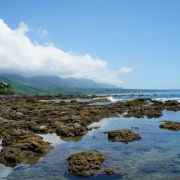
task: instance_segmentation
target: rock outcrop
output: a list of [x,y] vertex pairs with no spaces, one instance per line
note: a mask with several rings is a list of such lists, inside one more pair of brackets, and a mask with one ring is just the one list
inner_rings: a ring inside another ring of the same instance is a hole
[[138,134],[128,129],[122,129],[118,130],[105,132],[108,133],[108,140],[112,142],[119,142],[128,143],[136,140],[140,140],[141,138],[142,137]]
[[67,160],[69,164],[69,166],[68,171],[74,175],[79,176],[90,176],[94,175],[97,171],[101,169],[101,165],[104,161],[106,159],[104,155],[97,151],[89,151],[87,152],[75,153],[69,156]]
[[165,129],[173,130],[174,131],[179,131],[180,129],[180,122],[170,121],[166,121],[166,122],[160,125],[159,127]]
[[52,148],[49,143],[43,141],[41,137],[30,132],[22,130],[12,130],[14,131],[9,131],[8,135],[2,140],[2,147],[3,147],[0,154],[0,163],[2,163],[8,166],[13,167],[20,163],[28,164],[32,164],[37,162],[39,159],[41,157],[51,150]]

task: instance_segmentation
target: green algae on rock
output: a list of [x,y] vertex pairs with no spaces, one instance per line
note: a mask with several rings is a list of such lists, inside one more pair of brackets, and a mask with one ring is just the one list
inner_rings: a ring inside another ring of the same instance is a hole
[[100,170],[102,164],[106,158],[105,156],[98,151],[94,151],[89,151],[85,152],[75,153],[69,156],[67,160],[69,162],[69,166],[68,171],[74,175],[79,176],[85,176],[85,177],[94,175],[96,172],[96,171]]
[[180,122],[170,121],[171,120],[167,121],[159,126],[161,128],[167,129],[171,130],[176,131],[180,130]]

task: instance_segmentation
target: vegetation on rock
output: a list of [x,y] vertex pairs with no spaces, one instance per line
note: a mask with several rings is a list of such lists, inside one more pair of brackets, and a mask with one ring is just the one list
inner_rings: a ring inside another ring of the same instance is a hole
[[0,95],[11,95],[15,93],[13,90],[9,89],[0,89]]

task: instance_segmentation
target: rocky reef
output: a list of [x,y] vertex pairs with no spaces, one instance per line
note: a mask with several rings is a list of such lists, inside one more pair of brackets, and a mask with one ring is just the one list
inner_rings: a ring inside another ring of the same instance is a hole
[[44,155],[52,149],[52,148],[49,143],[43,141],[41,137],[30,132],[22,130],[17,130],[13,129],[15,130],[9,131],[7,136],[4,136],[4,140],[3,138],[2,143],[3,149],[1,150],[0,157],[0,163],[2,163],[12,167],[16,166],[16,164],[20,163],[29,164],[33,164],[33,163],[38,161],[40,157]]
[[[79,176],[90,176],[94,175],[97,171],[101,169],[101,165],[104,161],[107,158],[104,155],[97,151],[87,151],[89,152],[85,152],[75,153],[69,156],[67,160],[69,164],[69,166],[68,171],[74,175]],[[106,172],[110,172],[110,173],[112,172],[108,171]]]
[[[76,138],[85,135],[89,129],[88,127],[91,123],[100,121],[102,118],[120,116],[142,118],[142,117],[155,118],[162,116],[163,110],[177,111],[180,110],[180,103],[176,101],[170,101],[162,102],[149,99],[138,99],[126,102],[120,102],[108,104],[96,105],[89,104],[88,102],[78,102],[73,99],[82,98],[90,100],[90,101],[98,97],[90,96],[57,95],[59,96],[36,96],[30,97],[24,96],[0,97],[0,139],[2,139],[2,149],[0,153],[0,162],[8,166],[14,166],[20,163],[27,163],[29,164],[37,162],[40,157],[43,156],[52,149],[50,144],[43,141],[41,137],[36,134],[55,133],[63,138],[73,137]],[[117,136],[114,137],[117,141],[121,141],[128,142],[132,140],[140,138],[139,136],[133,133],[128,130],[119,135],[119,130]],[[64,100],[57,103],[51,102],[52,99],[60,99]],[[110,139],[113,139],[113,137],[116,133],[109,133]],[[70,102],[66,102],[65,99],[72,99]]]
[[173,130],[174,131],[179,131],[180,129],[180,122],[170,121],[166,121],[166,122],[160,125],[159,127],[165,129]]
[[121,129],[119,130],[104,132],[108,134],[108,140],[112,142],[119,142],[128,143],[136,140],[140,140],[141,138],[141,136],[140,135],[136,133],[131,130],[127,129]]

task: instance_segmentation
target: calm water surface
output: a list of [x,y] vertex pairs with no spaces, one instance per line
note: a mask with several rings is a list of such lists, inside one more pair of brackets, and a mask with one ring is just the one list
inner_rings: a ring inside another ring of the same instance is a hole
[[[55,179],[69,180],[73,179],[77,180],[84,179],[92,180],[101,179],[144,179],[180,179],[180,132],[175,132],[158,128],[162,121],[169,119],[180,121],[180,112],[171,112],[165,111],[163,117],[154,119],[140,118],[142,119],[132,118],[125,118],[121,117],[109,118],[104,119],[98,123],[92,124],[92,126],[100,126],[100,129],[94,129],[82,138],[77,138],[72,141],[71,139],[66,139],[67,141],[61,139],[54,134],[44,136],[44,141],[51,141],[55,148],[37,163],[34,165],[20,165],[13,169],[4,167],[3,165],[0,165],[0,179],[34,180]],[[81,151],[92,150],[94,149],[99,150],[107,156],[107,159],[101,168],[110,167],[114,167],[118,173],[114,176],[106,176],[99,172],[99,174],[93,177],[87,178],[78,178],[67,173],[67,169],[68,165],[65,159],[72,153]],[[109,142],[107,136],[103,131],[119,129],[121,128],[130,128],[137,132],[142,136],[142,140],[132,142],[128,144],[125,144],[117,142]]]

